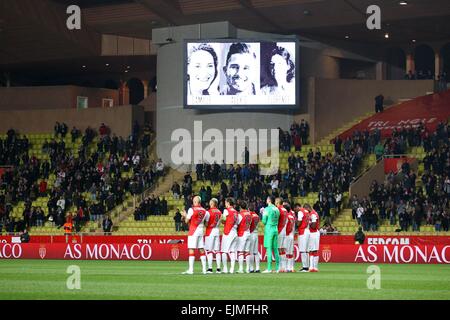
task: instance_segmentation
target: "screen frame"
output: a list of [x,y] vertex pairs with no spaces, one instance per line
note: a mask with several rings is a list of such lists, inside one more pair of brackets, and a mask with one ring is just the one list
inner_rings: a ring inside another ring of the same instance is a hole
[[[257,110],[288,111],[295,111],[300,109],[300,52],[300,42],[298,38],[274,38],[266,39],[244,38],[237,39],[234,38],[230,39],[184,39],[183,42],[183,109],[202,110],[239,110],[246,111],[244,110],[253,111]],[[187,43],[214,43],[212,42],[219,43],[252,42],[256,42],[260,43],[265,42],[290,42],[295,43],[296,52],[295,53],[295,97],[296,103],[287,105],[271,104],[273,105],[254,105],[252,104],[246,105],[187,105],[187,56],[188,52],[187,47]]]

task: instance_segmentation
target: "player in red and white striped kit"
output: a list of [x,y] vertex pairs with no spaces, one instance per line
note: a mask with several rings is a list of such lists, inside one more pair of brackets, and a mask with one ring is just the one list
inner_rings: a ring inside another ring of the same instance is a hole
[[283,199],[279,197],[275,199],[275,204],[278,209],[279,209],[280,215],[278,223],[278,247],[280,258],[280,270],[277,270],[277,272],[285,272],[286,270],[286,255],[285,242],[286,232],[287,216],[288,212],[287,211],[283,206]]
[[284,206],[288,213],[287,215],[286,236],[285,240],[286,258],[287,264],[286,268],[286,272],[295,272],[294,267],[294,236],[296,221],[295,213],[291,210],[291,206],[288,202],[284,202],[283,206]]
[[221,264],[220,241],[219,226],[221,221],[222,213],[218,208],[218,201],[216,198],[212,198],[209,203],[210,208],[207,212],[206,226],[205,239],[205,248],[207,256],[208,268],[207,273],[213,273],[212,267],[213,265],[213,257],[215,254],[217,267],[216,272],[219,273],[221,272]]
[[208,214],[206,210],[201,206],[201,200],[199,196],[195,196],[193,199],[193,206],[188,210],[187,215],[185,210],[183,210],[182,215],[184,218],[186,223],[189,224],[188,242],[189,256],[189,269],[182,274],[193,274],[194,270],[195,254],[195,250],[198,250],[200,254],[200,258],[202,265],[202,270],[203,274],[206,274],[206,260],[204,248],[204,225],[205,219]]
[[320,218],[318,214],[315,210],[312,210],[310,214],[309,221],[309,227],[308,225],[309,233],[308,249],[309,251],[310,263],[309,272],[318,272],[319,250],[320,238],[320,234],[319,230],[320,226]]
[[239,214],[241,218],[237,228],[238,240],[237,244],[238,258],[239,268],[238,273],[244,273],[244,259],[246,262],[246,272],[249,273],[249,269],[250,259],[249,255],[250,245],[250,228],[252,221],[252,217],[250,212],[247,208],[247,203],[244,201],[240,201],[239,205],[241,209]]
[[[255,272],[256,273],[260,273],[260,258],[258,250],[258,243],[259,245],[258,236],[258,225],[260,221],[260,217],[255,211],[254,205],[250,205],[249,208],[252,218],[250,229],[250,252],[249,250],[250,257],[249,272],[251,273]],[[253,261],[256,264],[253,267]]]
[[236,260],[237,231],[237,227],[240,222],[241,217],[238,212],[234,208],[235,203],[233,198],[227,198],[225,201],[225,209],[222,216],[222,220],[224,224],[224,233],[222,239],[222,244],[221,248],[222,256],[223,272],[228,273],[227,259],[229,254],[230,260],[230,273],[234,273],[234,269]]
[[309,229],[308,227],[309,223],[310,207],[307,203],[303,208],[300,204],[296,204],[294,209],[297,213],[298,227],[298,244],[302,265],[301,272],[309,272],[309,256],[308,251]]

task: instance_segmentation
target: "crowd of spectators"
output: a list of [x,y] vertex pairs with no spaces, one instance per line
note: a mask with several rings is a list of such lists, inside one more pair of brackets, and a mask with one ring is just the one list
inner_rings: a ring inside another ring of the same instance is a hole
[[427,153],[437,146],[439,141],[443,139],[448,131],[448,124],[441,122],[437,125],[436,129],[432,132],[427,128],[423,122],[421,122],[414,126],[399,128],[394,128],[390,136],[382,140],[380,129],[360,131],[355,130],[350,137],[343,140],[339,137],[334,140],[335,152],[338,153],[351,149],[356,144],[360,145],[364,154],[370,153],[374,153],[379,160],[384,155],[398,155],[407,154],[409,148],[422,146]]
[[[81,136],[81,145],[76,156],[65,145],[64,138],[67,134],[67,125],[56,123],[53,140],[43,142],[42,151],[49,155],[49,161],[41,160],[30,154],[30,144],[25,136],[21,137],[13,130],[9,130],[5,141],[0,140],[0,165],[12,165],[11,170],[6,170],[0,179],[0,228],[4,228],[9,232],[21,232],[25,228],[42,225],[48,221],[59,227],[63,226],[68,216],[73,217],[74,227],[77,232],[86,221],[100,221],[106,212],[123,202],[126,192],[138,193],[151,186],[164,172],[164,166],[161,161],[148,165],[148,150],[151,140],[151,130],[147,125],[142,132],[137,123],[133,126],[133,133],[126,139],[112,135],[106,125],[102,124],[97,132],[93,129],[88,127],[82,136],[79,130],[74,127],[69,134],[76,134],[75,142]],[[11,216],[12,208],[20,201],[24,201],[24,210],[21,219],[15,219]],[[41,207],[32,206],[32,201],[48,195],[47,216]],[[47,187],[50,174],[56,175],[52,190]],[[92,144],[97,134],[99,138],[96,148],[91,152]],[[132,170],[131,176],[122,174]],[[69,212],[72,207],[77,208],[75,212]],[[83,196],[87,192],[89,197]]]
[[[237,199],[244,199],[258,211],[265,206],[264,200],[268,195],[279,196],[294,202],[293,198],[306,196],[310,191],[318,194],[317,202],[311,204],[324,220],[329,223],[332,209],[340,211],[342,207],[343,192],[348,190],[350,184],[356,175],[361,164],[363,153],[360,143],[352,141],[347,149],[334,155],[330,154],[323,154],[319,147],[314,152],[311,148],[305,158],[298,155],[290,154],[288,161],[288,171],[279,170],[275,175],[269,176],[260,175],[258,165],[254,164],[231,165],[207,164],[200,163],[195,166],[197,181],[210,181],[213,186],[220,182],[219,192],[215,195],[210,186],[201,186],[199,193],[202,200],[202,205],[207,206],[210,199],[215,196],[219,201],[219,208],[223,210],[225,197],[233,197]],[[178,199],[182,197],[184,201],[184,207],[186,211],[190,206],[193,195],[193,180],[192,173],[187,172],[181,185],[175,182],[171,189],[174,198]],[[308,136],[304,137],[301,132],[308,132],[307,122],[303,121],[299,124],[293,124],[290,131],[295,135],[302,135],[303,142],[307,142]]]
[[24,135],[22,136],[12,129],[7,131],[7,136],[4,140],[0,138],[0,164],[5,166],[10,165],[18,165],[22,161],[28,157],[28,153],[30,146],[28,138]]
[[410,70],[404,75],[405,80],[440,80],[442,79],[447,80],[447,74],[446,72],[442,72],[438,75],[435,78],[435,76],[431,70],[422,70],[414,71]]
[[370,196],[359,200],[355,195],[351,202],[353,217],[357,219],[364,231],[377,231],[380,222],[387,219],[391,225],[400,224],[400,231],[420,231],[420,227],[424,224],[433,225],[436,231],[449,231],[450,209],[450,129],[449,124],[440,123],[433,135],[426,135],[421,141],[427,152],[423,161],[424,171],[417,186],[416,182],[418,177],[411,169],[409,163],[404,161],[398,174],[388,173],[385,182],[380,184],[374,181],[370,189]]
[[295,151],[301,151],[302,146],[309,144],[309,131],[310,131],[308,122],[302,119],[300,123],[294,122],[291,126],[289,131],[284,131],[280,128],[278,128],[279,132],[279,145],[281,151],[289,152],[293,146],[295,149]]
[[146,197],[136,209],[135,207],[134,216],[135,220],[138,221],[146,220],[149,215],[153,215],[157,216],[162,215],[168,215],[168,205],[167,201],[165,197],[159,198],[161,197],[156,197],[152,194],[147,199]]
[[439,74],[435,77],[431,70],[423,71],[425,70],[419,70],[417,73],[416,71],[412,72],[411,70],[405,74],[404,79],[407,80],[434,80],[438,83],[436,88],[438,92],[441,92],[447,90],[447,84],[450,80],[446,72],[444,71]]

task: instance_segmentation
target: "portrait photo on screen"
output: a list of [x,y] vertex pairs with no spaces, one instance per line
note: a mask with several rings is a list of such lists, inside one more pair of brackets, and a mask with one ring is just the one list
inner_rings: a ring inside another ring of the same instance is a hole
[[254,43],[237,42],[233,43],[224,43],[222,50],[222,58],[223,64],[220,84],[221,88],[220,95],[242,95],[253,96],[259,93],[259,80],[260,56],[259,43]]
[[191,96],[198,96],[219,94],[219,80],[218,76],[219,72],[219,56],[221,53],[221,43],[188,43],[187,48],[188,52],[187,57],[187,73],[186,77],[187,81],[187,94]]
[[295,97],[295,43],[289,42],[265,42],[261,44],[261,94],[266,95],[284,97]]

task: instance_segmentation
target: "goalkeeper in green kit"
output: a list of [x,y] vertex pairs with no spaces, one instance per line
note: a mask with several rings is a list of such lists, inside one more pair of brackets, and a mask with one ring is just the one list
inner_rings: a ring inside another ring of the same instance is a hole
[[279,265],[280,259],[278,251],[278,224],[280,213],[278,209],[274,204],[274,196],[267,196],[267,206],[264,210],[262,219],[262,223],[265,225],[264,236],[264,247],[266,248],[267,262],[267,269],[262,273],[272,273],[272,250],[275,256],[276,266],[276,270],[279,271]]

